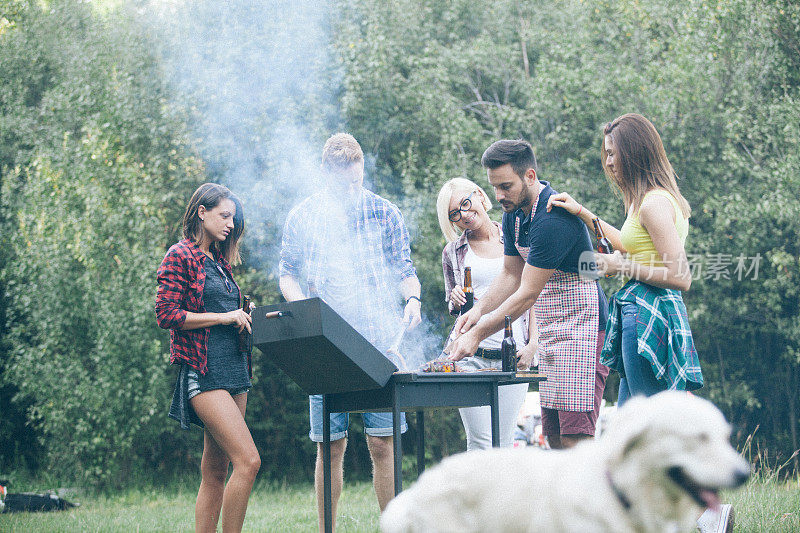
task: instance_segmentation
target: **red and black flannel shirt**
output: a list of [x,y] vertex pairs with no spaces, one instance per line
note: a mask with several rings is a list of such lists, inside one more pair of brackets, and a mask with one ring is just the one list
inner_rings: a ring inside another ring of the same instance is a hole
[[[187,239],[182,239],[168,250],[157,272],[158,286],[155,309],[158,325],[162,328],[170,330],[170,363],[185,363],[202,374],[207,371],[207,348],[209,328],[201,328],[190,330],[182,330],[187,311],[198,313],[205,312],[202,297],[206,275],[204,265],[206,256],[195,243]],[[225,270],[233,281],[230,265],[222,258],[218,258],[218,262]],[[240,287],[234,282],[238,292]]]

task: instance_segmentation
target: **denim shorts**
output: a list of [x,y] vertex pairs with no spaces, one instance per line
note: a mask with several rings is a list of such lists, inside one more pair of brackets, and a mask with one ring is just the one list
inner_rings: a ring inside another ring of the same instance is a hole
[[[365,431],[367,435],[382,437],[393,436],[393,424],[392,413],[382,412],[373,413],[368,412],[362,414]],[[309,396],[310,426],[309,438],[314,442],[323,442],[322,398],[321,394]],[[346,437],[349,424],[349,413],[330,413],[330,423],[331,441],[338,440]],[[405,414],[401,412],[401,433],[405,433],[407,429]]]
[[[187,373],[188,391],[188,399],[190,400],[202,392],[199,387],[199,379],[197,371],[193,369],[188,369]],[[237,387],[239,388],[225,389],[233,396],[245,393],[249,391],[251,387]]]

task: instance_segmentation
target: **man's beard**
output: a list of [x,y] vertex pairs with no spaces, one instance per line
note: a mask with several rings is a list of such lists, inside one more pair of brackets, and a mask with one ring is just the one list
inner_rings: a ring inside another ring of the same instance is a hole
[[519,199],[519,202],[517,203],[506,201],[500,202],[501,206],[505,212],[513,212],[517,210],[525,208],[531,204],[531,195],[529,190],[525,187]]

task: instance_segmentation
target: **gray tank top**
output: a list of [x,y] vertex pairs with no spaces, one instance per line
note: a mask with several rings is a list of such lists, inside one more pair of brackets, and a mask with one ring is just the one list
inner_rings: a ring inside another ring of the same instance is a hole
[[[207,373],[199,376],[198,383],[201,391],[217,389],[233,389],[251,387],[248,373],[246,356],[238,350],[238,333],[233,325],[218,325],[210,327],[207,350]],[[219,264],[210,258],[205,258],[206,277],[203,293],[203,301],[206,312],[224,313],[237,309],[239,305],[239,293],[233,281]]]

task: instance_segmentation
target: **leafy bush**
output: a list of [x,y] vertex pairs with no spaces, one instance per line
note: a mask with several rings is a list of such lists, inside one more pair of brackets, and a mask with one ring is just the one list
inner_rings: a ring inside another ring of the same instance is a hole
[[[3,2],[0,12],[0,318],[0,408],[2,412],[0,470],[26,465],[101,486],[119,485],[139,471],[162,478],[200,464],[200,432],[184,433],[165,417],[175,373],[167,364],[167,337],[153,318],[154,274],[166,248],[178,238],[178,222],[189,195],[200,182],[223,180],[244,198],[248,221],[244,257],[235,277],[259,305],[278,301],[275,266],[282,222],[298,186],[281,147],[263,143],[275,130],[302,123],[311,146],[345,124],[366,149],[372,188],[401,206],[413,236],[412,252],[423,287],[423,308],[434,332],[443,338],[452,322],[443,305],[440,253],[444,243],[436,223],[434,199],[443,181],[461,175],[486,185],[479,161],[483,149],[499,137],[523,137],[534,143],[542,178],[571,193],[614,224],[625,217],[598,164],[602,124],[625,112],[641,112],[657,125],[693,211],[687,251],[705,263],[686,299],[708,386],[700,392],[720,405],[733,423],[740,444],[761,425],[756,441],[780,465],[800,446],[800,325],[798,321],[800,262],[800,128],[800,6],[790,0],[538,2],[398,0],[337,0],[331,3],[334,61],[266,72],[264,79],[306,88],[308,97],[287,101],[270,92],[251,96],[258,107],[230,139],[225,125],[214,124],[208,109],[226,103],[198,82],[179,96],[170,74],[177,70],[159,54],[170,45],[142,21],[142,2]],[[306,397],[257,351],[247,418],[262,456],[262,476],[273,479],[310,480],[316,448],[306,439]],[[463,449],[462,429],[454,410],[427,419],[428,453],[435,459]],[[362,438],[352,440],[347,472],[365,479],[371,470]],[[761,255],[759,276],[736,277],[735,258]],[[711,258],[730,261],[727,278],[707,269]],[[228,153],[233,145],[250,157],[240,168]],[[221,76],[236,76],[236,61],[225,61]],[[271,41],[268,34],[247,50],[256,53]],[[198,57],[214,57],[226,50],[211,47]],[[208,2],[202,9],[230,6]]]
[[[442,281],[437,259],[443,243],[435,218],[435,195],[444,180],[463,175],[487,186],[479,161],[483,150],[497,138],[525,138],[534,144],[543,177],[557,189],[567,191],[618,227],[624,219],[621,201],[609,190],[599,164],[602,125],[625,112],[639,112],[650,118],[659,130],[693,212],[687,252],[698,260],[697,278],[686,298],[707,384],[701,392],[719,404],[734,423],[739,444],[762,422],[770,429],[760,436],[779,462],[800,447],[797,422],[800,417],[800,346],[797,281],[800,271],[798,125],[800,10],[795,2],[746,0],[668,2],[572,1],[555,3],[399,1],[354,0],[341,2],[349,16],[341,22],[336,45],[345,67],[344,113],[355,134],[376,157],[384,190],[396,193],[416,227],[414,251],[422,279],[425,309],[441,309]],[[759,276],[737,276],[737,258],[744,255],[748,269],[759,254],[763,259]],[[727,279],[719,273],[727,260]],[[611,281],[606,290],[619,288]]]
[[5,137],[2,190],[5,248],[10,252],[3,271],[8,328],[3,339],[8,352],[3,375],[30,403],[27,422],[39,430],[49,469],[99,485],[123,481],[136,458],[131,453],[135,440],[155,439],[165,422],[164,407],[170,394],[165,374],[166,344],[153,319],[154,271],[163,256],[166,243],[172,241],[184,198],[202,178],[201,167],[182,143],[181,123],[164,108],[155,65],[136,33],[119,27],[111,14],[92,13],[87,5],[53,1],[48,8],[26,7],[17,23],[0,37],[0,68],[5,74],[0,90]]

